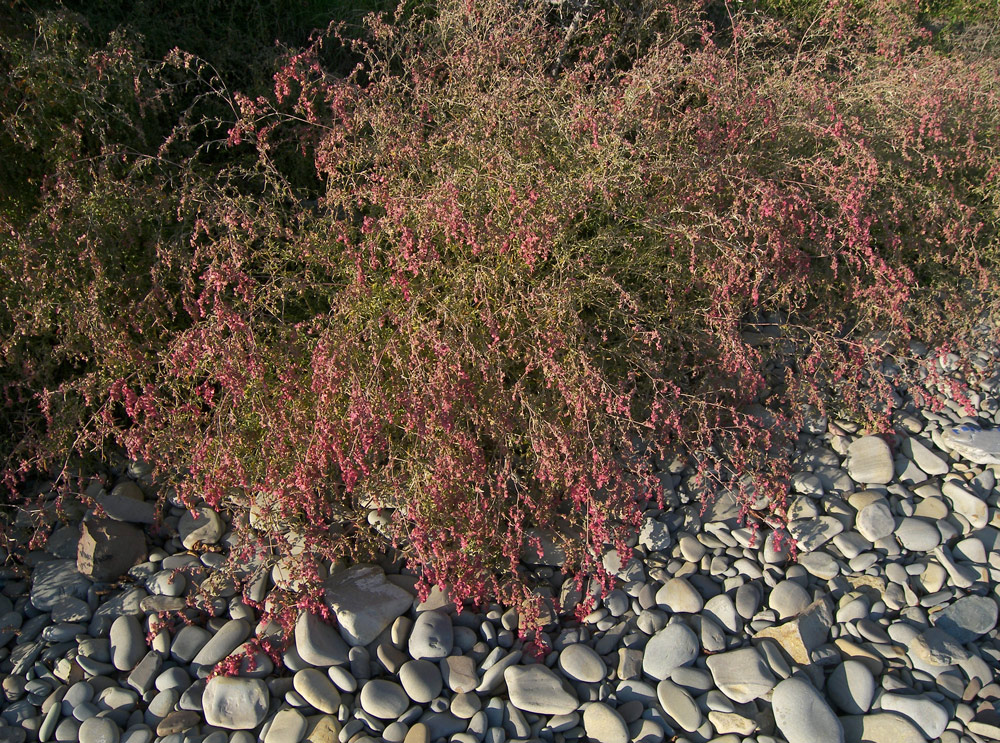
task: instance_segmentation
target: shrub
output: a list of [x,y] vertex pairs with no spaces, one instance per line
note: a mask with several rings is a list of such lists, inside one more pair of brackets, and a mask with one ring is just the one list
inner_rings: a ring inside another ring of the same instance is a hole
[[[364,37],[349,39],[336,24],[286,56],[269,95],[232,93],[200,60],[178,50],[156,72],[162,105],[168,83],[206,84],[175,131],[158,147],[123,152],[102,142],[100,155],[121,155],[122,165],[91,161],[60,172],[30,219],[5,224],[0,263],[9,290],[0,324],[6,385],[30,412],[7,414],[27,435],[10,454],[11,476],[113,440],[155,467],[190,506],[200,499],[241,513],[244,558],[268,541],[281,555],[297,544],[304,576],[315,579],[318,560],[372,554],[392,543],[422,573],[421,588],[446,584],[456,600],[532,601],[517,562],[528,527],[552,529],[568,551],[567,570],[607,578],[599,559],[609,544],[624,550],[647,502],[664,494],[657,466],[681,453],[698,466],[695,487],[709,494],[732,489],[754,525],[784,518],[785,448],[807,404],[835,403],[878,428],[888,426],[888,395],[866,396],[867,382],[888,353],[903,362],[911,338],[944,343],[996,309],[998,84],[996,58],[941,50],[911,4],[830,2],[808,27],[759,13],[730,16],[728,28],[696,2],[646,3],[628,13],[612,5],[559,23],[543,4],[443,1],[368,20]],[[347,74],[327,64],[358,60]]]

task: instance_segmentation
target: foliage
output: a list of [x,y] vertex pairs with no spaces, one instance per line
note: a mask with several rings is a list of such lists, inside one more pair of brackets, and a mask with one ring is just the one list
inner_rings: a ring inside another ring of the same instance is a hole
[[[143,64],[120,31],[99,51],[79,49],[71,26],[39,56],[18,41],[4,43],[4,62],[24,87],[18,103],[2,109],[7,141],[40,156],[34,196],[5,211],[1,248],[0,375],[7,396],[8,482],[113,442],[151,463],[191,506],[200,499],[239,512],[245,557],[270,543],[278,556],[295,548],[305,578],[321,560],[377,553],[390,542],[422,572],[422,588],[446,584],[455,599],[529,601],[516,564],[528,527],[551,529],[566,543],[567,569],[606,577],[599,558],[609,544],[624,550],[646,503],[663,495],[656,464],[689,455],[705,492],[735,491],[745,511],[777,524],[784,517],[785,461],[779,456],[808,402],[888,425],[887,396],[866,395],[870,373],[890,353],[902,360],[913,337],[937,344],[957,337],[985,312],[995,318],[1000,114],[996,57],[941,48],[911,3],[824,3],[808,25],[764,12],[725,14],[696,2],[649,2],[577,13],[567,25],[543,4],[445,0],[368,18],[357,37],[336,24],[285,54],[266,93],[260,85],[237,92],[205,60],[176,49],[160,64]],[[38,38],[53,34],[66,15],[42,18]]]

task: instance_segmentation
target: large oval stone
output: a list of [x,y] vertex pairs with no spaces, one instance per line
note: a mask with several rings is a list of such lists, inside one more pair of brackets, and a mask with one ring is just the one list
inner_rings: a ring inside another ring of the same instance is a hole
[[232,730],[253,729],[263,721],[267,713],[270,697],[268,688],[263,680],[227,677],[216,677],[207,682],[202,698],[202,705],[206,721],[209,725]]
[[514,707],[523,711],[544,715],[562,715],[575,711],[579,705],[576,696],[565,688],[556,674],[545,666],[536,664],[529,666],[510,666],[504,672],[504,679],[507,685],[510,700]]

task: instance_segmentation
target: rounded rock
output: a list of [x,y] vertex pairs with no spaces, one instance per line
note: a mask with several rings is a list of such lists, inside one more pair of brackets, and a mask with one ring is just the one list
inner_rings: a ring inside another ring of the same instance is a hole
[[409,698],[401,685],[397,683],[383,679],[376,679],[366,682],[359,696],[359,702],[362,709],[367,713],[379,719],[394,720],[404,713],[409,706]]
[[669,680],[664,680],[659,682],[656,689],[658,701],[670,718],[684,730],[690,732],[695,732],[703,723],[703,714],[694,699],[686,690]]
[[298,671],[293,678],[294,689],[311,705],[319,711],[328,714],[335,714],[341,703],[341,697],[334,685],[326,675],[317,669],[311,668]]
[[855,524],[857,530],[864,538],[873,543],[892,534],[895,529],[895,520],[887,504],[882,501],[875,501],[865,506],[858,512]]
[[589,740],[599,743],[629,743],[630,737],[626,723],[619,712],[607,704],[600,702],[594,702],[585,707],[583,713],[583,725]]
[[844,743],[844,731],[840,722],[818,691],[809,683],[801,679],[793,677],[780,682],[773,688],[772,705],[775,723],[789,743],[814,743],[820,741],[831,743]]
[[418,704],[426,704],[439,695],[443,687],[442,675],[437,665],[427,660],[410,660],[403,664],[398,671],[398,677],[401,684],[406,693],[412,701]]
[[441,611],[424,611],[418,615],[411,631],[408,643],[408,649],[411,657],[418,660],[426,659],[437,660],[448,656],[452,650],[454,638],[454,632],[450,617]]
[[305,734],[307,727],[307,721],[299,711],[291,708],[287,708],[279,711],[272,720],[265,737],[263,743],[299,743]]
[[248,730],[254,728],[262,722],[267,714],[270,698],[268,687],[262,680],[225,677],[215,677],[206,684],[201,700],[206,722],[210,725],[231,730]]
[[826,685],[827,695],[840,710],[849,715],[863,715],[869,711],[876,689],[875,679],[872,673],[864,663],[856,660],[845,660],[834,669],[827,680]]
[[690,628],[682,624],[676,623],[667,625],[649,640],[644,651],[642,665],[643,671],[651,677],[659,681],[668,678],[675,669],[691,664],[698,656],[700,649],[698,638]]
[[506,668],[503,675],[507,685],[510,701],[513,706],[522,711],[543,715],[553,715],[568,714],[576,710],[579,704],[576,696],[567,689],[552,670],[541,664],[535,664],[530,666],[513,665]]
[[142,659],[146,655],[147,649],[141,627],[136,618],[130,615],[118,616],[112,624],[109,634],[112,665],[119,671],[131,671]]
[[596,683],[603,680],[607,672],[606,664],[597,652],[590,647],[581,643],[574,643],[566,647],[560,652],[558,660],[558,667],[568,677],[584,683]]
[[121,735],[120,729],[110,719],[98,717],[91,717],[81,723],[78,732],[78,737],[79,743],[119,743]]
[[669,580],[659,590],[656,595],[657,605],[676,613],[697,613],[704,607],[704,601],[702,597],[686,578],[677,577]]
[[177,527],[180,538],[185,549],[192,549],[198,544],[216,544],[224,533],[224,523],[216,511],[207,507],[198,507],[192,511],[187,509],[180,518]]

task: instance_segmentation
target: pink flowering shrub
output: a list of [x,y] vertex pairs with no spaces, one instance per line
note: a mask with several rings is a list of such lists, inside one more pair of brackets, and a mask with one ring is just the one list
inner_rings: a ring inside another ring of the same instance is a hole
[[[269,546],[306,585],[322,578],[322,560],[367,556],[393,545],[421,574],[421,589],[446,584],[454,599],[530,601],[517,566],[527,527],[550,529],[565,544],[568,570],[605,576],[599,559],[609,545],[624,550],[646,504],[663,495],[657,468],[679,455],[692,458],[706,493],[733,490],[753,523],[783,519],[787,446],[807,403],[888,426],[887,388],[866,392],[886,354],[905,361],[911,338],[936,344],[961,337],[978,319],[996,317],[1000,91],[996,56],[954,34],[938,45],[913,2],[822,3],[810,25],[700,2],[648,3],[630,13],[612,7],[562,18],[544,4],[443,0],[423,10],[369,18],[362,38],[348,38],[335,26],[287,54],[268,91],[233,92],[199,60],[178,50],[156,69],[149,93],[136,83],[137,121],[185,111],[169,137],[125,147],[96,142],[93,159],[56,170],[28,217],[5,216],[0,255],[6,302],[0,313],[0,371],[14,443],[6,451],[9,481],[111,441],[151,463],[185,500],[233,509],[247,558]],[[122,63],[94,73],[144,77]]]

